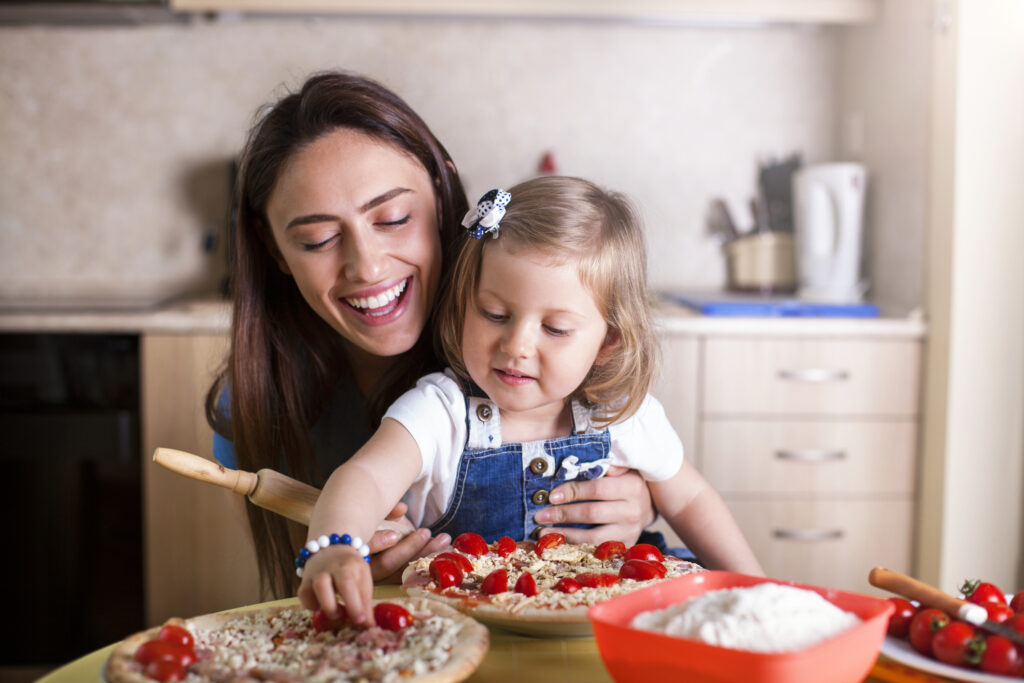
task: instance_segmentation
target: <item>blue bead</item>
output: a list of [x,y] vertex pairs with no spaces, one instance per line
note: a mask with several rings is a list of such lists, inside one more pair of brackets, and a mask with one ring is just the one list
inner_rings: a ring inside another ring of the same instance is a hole
[[329,536],[330,543],[333,545],[342,544],[342,537],[335,533]]
[[341,543],[346,545],[350,545],[351,543],[352,537],[348,534],[345,534],[341,535]]
[[306,558],[300,557],[296,559],[296,563],[297,567],[302,568],[306,563]]
[[368,556],[364,556],[365,561],[368,563],[370,563],[371,559],[370,556],[366,555]]
[[302,547],[299,551],[299,557],[304,559],[309,557],[312,553],[306,547]]

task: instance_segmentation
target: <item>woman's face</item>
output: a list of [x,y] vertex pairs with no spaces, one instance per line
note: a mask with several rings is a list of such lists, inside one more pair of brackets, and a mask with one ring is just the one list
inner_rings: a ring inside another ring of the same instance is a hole
[[409,350],[422,333],[436,296],[441,264],[441,249],[434,190],[430,176],[418,160],[395,147],[350,129],[339,129],[302,148],[283,168],[265,209],[280,253],[282,270],[291,274],[308,305],[355,347],[373,356],[390,357]]

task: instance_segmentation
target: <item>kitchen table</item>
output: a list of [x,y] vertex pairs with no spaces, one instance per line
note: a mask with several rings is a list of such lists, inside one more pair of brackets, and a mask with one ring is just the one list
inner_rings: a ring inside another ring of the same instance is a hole
[[[526,681],[533,683],[598,683],[613,681],[603,665],[594,640],[590,638],[571,639],[537,638],[519,635],[499,629],[491,629],[489,650],[481,665],[468,680],[474,682],[508,683]],[[100,680],[103,665],[115,645],[111,645],[79,658],[45,676],[36,683],[80,683]],[[877,669],[864,683],[939,680],[934,678],[894,678]],[[374,593],[376,599],[388,599],[405,595],[399,586],[376,586]],[[295,598],[265,603],[259,606],[298,604]]]

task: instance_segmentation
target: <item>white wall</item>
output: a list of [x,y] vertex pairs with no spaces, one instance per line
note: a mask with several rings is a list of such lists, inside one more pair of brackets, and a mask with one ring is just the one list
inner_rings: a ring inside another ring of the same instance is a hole
[[[553,148],[563,173],[583,175],[633,195],[647,217],[652,245],[652,281],[662,287],[716,288],[724,283],[724,266],[718,246],[705,235],[704,214],[712,196],[726,196],[742,224],[750,224],[745,206],[754,189],[757,157],[801,151],[810,162],[833,158],[836,145],[838,48],[835,30],[810,27],[704,28],[619,23],[291,17],[132,27],[1,27],[0,38],[0,303],[41,299],[86,302],[133,295],[139,302],[183,289],[212,287],[220,264],[199,251],[203,233],[222,223],[226,179],[222,168],[239,147],[256,107],[314,70],[341,67],[370,74],[394,88],[422,114],[452,152],[473,196],[532,174],[544,150]],[[920,260],[902,266],[920,270]]]

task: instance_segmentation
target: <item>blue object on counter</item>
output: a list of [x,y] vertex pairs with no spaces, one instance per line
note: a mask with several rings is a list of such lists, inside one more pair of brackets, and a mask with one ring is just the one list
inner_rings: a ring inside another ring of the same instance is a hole
[[866,318],[879,316],[879,306],[868,303],[831,303],[803,301],[798,299],[763,296],[743,296],[723,294],[674,294],[670,293],[666,296],[675,301],[708,316],[763,317],[851,317]]

